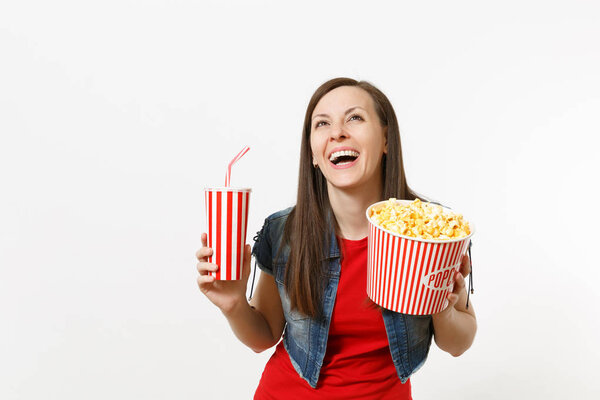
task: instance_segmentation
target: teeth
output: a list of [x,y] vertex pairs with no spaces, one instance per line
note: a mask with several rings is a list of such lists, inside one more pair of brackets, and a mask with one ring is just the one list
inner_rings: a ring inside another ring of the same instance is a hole
[[338,158],[344,156],[351,156],[358,157],[359,155],[359,153],[355,151],[351,150],[345,150],[343,151],[339,151],[332,153],[329,159],[332,162]]

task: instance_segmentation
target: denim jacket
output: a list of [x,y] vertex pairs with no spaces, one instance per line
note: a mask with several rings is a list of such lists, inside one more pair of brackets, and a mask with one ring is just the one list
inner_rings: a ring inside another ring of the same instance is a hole
[[[328,281],[323,298],[323,319],[312,319],[290,308],[290,301],[284,288],[284,275],[289,253],[289,246],[285,245],[276,260],[278,249],[282,244],[284,225],[293,207],[269,215],[255,240],[252,252],[259,267],[263,271],[275,277],[285,316],[286,324],[283,340],[283,344],[289,355],[293,366],[300,376],[308,382],[311,387],[316,388],[326,349],[330,322],[334,306],[341,269],[340,254],[335,235],[332,229],[329,253],[324,278]],[[404,384],[412,374],[424,364],[431,344],[433,333],[433,325],[431,316],[412,316],[383,309],[382,313],[392,359],[400,379]]]

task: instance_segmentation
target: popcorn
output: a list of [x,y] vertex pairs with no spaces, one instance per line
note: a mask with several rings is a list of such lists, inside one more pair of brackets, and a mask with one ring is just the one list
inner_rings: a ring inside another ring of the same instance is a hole
[[395,198],[390,198],[384,205],[372,208],[369,215],[373,222],[385,229],[398,234],[411,237],[423,239],[444,240],[450,240],[465,237],[471,234],[471,230],[468,222],[464,220],[462,215],[448,211],[444,211],[441,206],[423,202],[416,198],[412,203],[404,204],[397,203]]

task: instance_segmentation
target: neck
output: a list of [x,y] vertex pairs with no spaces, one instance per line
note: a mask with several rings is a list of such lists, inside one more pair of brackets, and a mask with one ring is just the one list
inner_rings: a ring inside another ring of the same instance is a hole
[[372,204],[381,200],[382,186],[380,181],[369,183],[368,187],[363,186],[349,189],[341,189],[333,187],[328,182],[328,192],[329,200],[339,228],[338,235],[346,239],[357,240],[364,238],[368,235],[368,221],[365,214],[368,207]]

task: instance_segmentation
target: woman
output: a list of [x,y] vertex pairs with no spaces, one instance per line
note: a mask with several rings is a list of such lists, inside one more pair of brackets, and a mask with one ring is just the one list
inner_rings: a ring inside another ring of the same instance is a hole
[[410,376],[424,363],[433,336],[438,347],[454,356],[462,354],[472,344],[477,327],[472,304],[467,309],[464,277],[470,272],[470,261],[465,255],[446,309],[438,314],[422,316],[400,314],[376,306],[365,296],[368,223],[364,213],[369,205],[387,198],[414,199],[418,197],[407,185],[403,168],[398,125],[394,111],[387,97],[371,84],[338,77],[321,85],[310,100],[305,117],[301,150],[297,205],[269,216],[257,237],[252,253],[262,271],[254,296],[249,303],[245,297],[251,257],[249,244],[245,249],[243,280],[235,281],[215,281],[207,272],[216,270],[218,266],[205,262],[212,250],[206,247],[206,234],[202,236],[203,248],[197,252],[200,290],[222,311],[238,339],[258,353],[280,342],[266,366],[255,394],[255,399],[284,398],[339,398],[348,399],[382,398],[411,399]]

